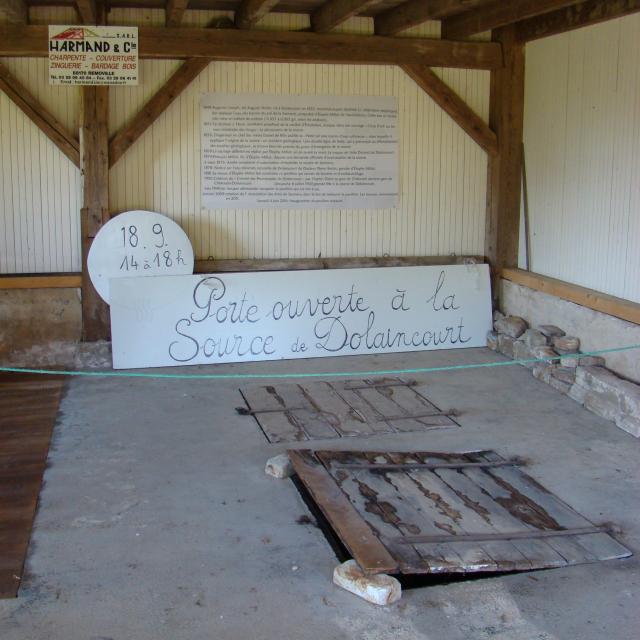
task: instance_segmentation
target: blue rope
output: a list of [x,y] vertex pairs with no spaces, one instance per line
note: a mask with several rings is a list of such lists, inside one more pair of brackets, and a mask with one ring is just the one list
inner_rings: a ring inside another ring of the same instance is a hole
[[[91,371],[72,371],[0,366],[0,372],[27,373],[33,374],[96,377],[171,379],[239,380],[250,379],[278,379],[340,377],[362,377],[427,373],[507,366],[557,360],[560,355],[535,358],[481,363],[405,369],[376,370],[343,372],[277,373],[203,374],[157,373],[137,372]],[[594,356],[603,354],[627,351],[640,348],[639,344],[576,354],[576,357]],[[572,357],[572,353],[565,357]]]

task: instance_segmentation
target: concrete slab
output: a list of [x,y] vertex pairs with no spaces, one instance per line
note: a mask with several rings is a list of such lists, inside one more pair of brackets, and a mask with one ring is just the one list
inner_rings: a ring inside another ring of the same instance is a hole
[[[378,609],[331,584],[336,559],[318,528],[296,522],[307,510],[291,481],[275,482],[264,474],[265,460],[285,450],[285,445],[269,445],[252,417],[237,415],[233,408],[242,404],[237,381],[110,379],[85,378],[71,381],[56,430],[28,561],[28,572],[19,599],[0,602],[0,636],[5,640],[96,640],[100,639],[171,640],[213,638],[217,640],[290,639],[469,639],[536,640],[632,638],[640,627],[640,563],[637,556],[624,560],[408,590],[398,603]],[[615,522],[623,528],[622,542],[640,554],[639,465],[640,442],[530,375],[529,370],[515,366],[426,374],[431,399],[439,406],[459,409],[461,428],[324,442],[334,448],[466,450],[491,447],[506,456],[525,455],[532,461],[527,471],[588,518]],[[405,368],[505,360],[487,349],[188,368],[171,372],[315,372]]]

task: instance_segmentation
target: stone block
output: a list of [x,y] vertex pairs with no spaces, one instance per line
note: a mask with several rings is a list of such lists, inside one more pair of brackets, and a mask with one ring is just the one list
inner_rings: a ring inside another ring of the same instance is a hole
[[502,312],[498,310],[494,310],[493,313],[493,323],[504,318],[505,316]]
[[572,399],[580,404],[584,404],[585,397],[587,392],[587,389],[577,384],[573,384],[569,390],[568,394]]
[[498,340],[498,348],[499,352],[508,357],[513,358],[514,356],[514,344],[516,341],[516,339],[504,334],[500,334]]
[[520,337],[525,332],[528,327],[527,323],[523,318],[516,316],[506,316],[494,322],[494,329],[502,334],[509,336],[515,339]]
[[554,366],[548,363],[544,362],[536,362],[532,368],[532,373],[535,378],[549,384],[550,379],[551,375],[551,371],[553,370]]
[[578,366],[576,373],[576,381],[581,385],[597,393],[606,398],[608,402],[617,404],[619,414],[627,414],[634,418],[640,419],[640,385],[631,382],[620,378],[608,369],[600,366]]
[[615,398],[607,394],[592,390],[586,392],[584,399],[584,407],[595,414],[608,420],[614,421],[622,416],[617,402]]
[[552,339],[552,338],[565,335],[565,331],[554,325],[547,324],[538,326],[538,330],[547,337]]
[[[513,356],[515,360],[530,360],[535,357],[532,353],[530,349],[523,340],[516,340],[514,343],[514,356]],[[535,362],[520,362],[521,366],[525,366],[526,368],[533,369]]]
[[615,421],[616,426],[626,431],[632,435],[637,438],[640,437],[640,419],[634,418],[630,416],[625,415],[623,416],[619,416]]
[[539,358],[543,358],[550,363],[557,364],[559,361],[558,355],[554,349],[549,346],[539,346],[533,348],[531,350],[534,357]]
[[544,346],[548,345],[548,338],[538,330],[532,329],[531,328],[526,330],[520,339],[531,349],[531,348],[539,346]]
[[575,369],[579,364],[579,358],[577,354],[569,356],[566,355],[560,358],[560,366],[566,368],[570,368]]
[[282,453],[284,454],[277,455],[269,459],[266,464],[265,469],[266,474],[275,478],[282,479],[288,478],[292,476],[294,472],[292,464],[287,453]]
[[497,332],[493,331],[489,331],[487,335],[487,347],[494,351],[498,350],[498,336]]
[[552,376],[557,379],[572,385],[575,383],[576,374],[575,372],[575,368],[567,367],[559,366],[561,367],[555,367],[551,373]]
[[579,351],[580,345],[580,341],[577,337],[569,336],[563,335],[565,336],[557,336],[553,338],[552,343],[555,349],[563,353],[575,353]]
[[401,598],[401,586],[398,580],[386,574],[365,575],[354,560],[349,560],[334,568],[333,579],[334,584],[362,598],[371,603],[384,606],[395,602]]
[[554,378],[553,371],[549,379],[549,385],[555,389],[565,394],[568,394],[571,388],[571,383],[565,381],[555,377]]
[[602,366],[602,367],[606,366],[606,362],[604,358],[600,356],[580,356],[579,361],[579,366]]

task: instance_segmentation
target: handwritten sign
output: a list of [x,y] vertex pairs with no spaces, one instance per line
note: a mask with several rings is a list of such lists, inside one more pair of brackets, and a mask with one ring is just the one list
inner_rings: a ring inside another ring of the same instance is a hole
[[49,82],[53,85],[105,85],[110,86],[138,84],[138,27],[116,26],[50,25],[48,49],[49,55]]
[[458,265],[437,267],[401,267],[368,269],[220,274],[148,278],[144,282],[129,277],[111,281],[111,314],[113,363],[115,368],[153,367],[400,352],[485,346],[491,323],[491,308],[489,273],[487,265]]
[[159,213],[139,210],[118,214],[101,227],[92,244],[88,255],[87,264],[90,277],[95,289],[105,302],[110,303],[110,280],[119,278],[136,276],[181,275],[193,273],[194,259],[192,246],[184,231],[171,219]]
[[388,208],[396,206],[398,195],[398,111],[396,97],[364,96],[318,96],[215,93],[201,96],[202,203],[206,208]]

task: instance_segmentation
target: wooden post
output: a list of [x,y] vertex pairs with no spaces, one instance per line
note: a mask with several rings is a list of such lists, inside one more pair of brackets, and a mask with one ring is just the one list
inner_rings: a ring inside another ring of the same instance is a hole
[[83,324],[82,337],[84,341],[109,340],[110,334],[108,307],[99,296],[91,283],[87,269],[87,257],[93,239],[102,225],[109,220],[108,196],[108,87],[98,86],[83,86],[82,91],[82,114],[80,154],[83,179],[83,207],[81,211],[82,249],[83,266],[82,271],[82,316]]
[[517,267],[518,253],[521,189],[523,119],[524,105],[524,44],[516,39],[514,26],[510,26],[494,31],[493,40],[502,43],[505,64],[502,68],[491,71],[489,125],[496,134],[498,142],[498,153],[494,156],[489,156],[488,171],[485,253],[492,269],[495,298],[497,279],[503,267]]

